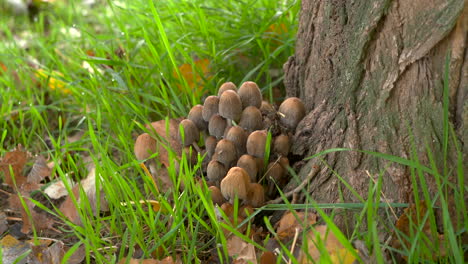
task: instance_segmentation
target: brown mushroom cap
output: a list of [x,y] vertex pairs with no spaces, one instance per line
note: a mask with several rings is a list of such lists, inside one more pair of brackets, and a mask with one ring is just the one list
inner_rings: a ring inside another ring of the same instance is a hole
[[277,154],[278,155],[286,157],[288,156],[290,148],[290,140],[288,135],[282,134],[275,137],[273,143],[273,152]]
[[227,83],[223,83],[220,87],[218,91],[218,96],[222,96],[220,95],[225,91],[229,90],[233,90],[233,91],[237,92],[237,88],[235,84],[231,82],[225,82]]
[[231,90],[227,90],[222,93],[219,100],[219,114],[223,117],[238,122],[241,116],[242,112],[242,104],[239,96],[236,92]]
[[221,139],[217,144],[215,149],[215,153],[213,157],[213,159],[215,159],[222,163],[228,168],[230,168],[232,163],[236,160],[237,156],[236,148],[233,142],[229,140],[225,139]]
[[209,189],[213,203],[218,205],[219,206],[220,206],[225,203],[225,200],[219,188],[215,186],[211,186],[207,189]]
[[209,134],[216,137],[218,140],[222,138],[224,134],[224,132],[227,126],[227,120],[218,114],[215,114],[210,118],[208,126]]
[[257,175],[258,171],[256,158],[250,155],[246,154],[244,154],[239,158],[237,162],[237,166],[242,168],[246,170],[249,175],[251,182],[256,182],[257,180]]
[[218,114],[219,108],[219,97],[215,96],[209,96],[205,99],[202,111],[202,116],[205,121],[208,122],[213,115]]
[[208,122],[203,119],[203,115],[202,114],[203,110],[203,106],[199,104],[192,107],[192,108],[189,113],[187,119],[188,119],[195,123],[195,124],[200,131],[202,131],[206,130],[208,126]]
[[[179,127],[182,127],[184,133],[182,138],[182,132],[180,128],[179,130],[179,138],[181,142],[184,146],[188,146],[199,140],[200,134],[198,129],[194,122],[188,119],[183,119],[180,123]],[[183,137],[183,141],[182,143],[182,139]]]
[[249,176],[245,170],[239,167],[232,167],[228,172],[224,179],[221,182],[221,192],[226,200],[233,203],[236,196],[241,200],[248,200],[248,193],[250,185],[250,180]]
[[218,141],[217,141],[216,137],[212,136],[210,136],[205,139],[205,148],[209,158],[211,159],[215,151],[215,148]]
[[262,119],[262,115],[259,109],[254,106],[247,106],[243,111],[240,119],[239,126],[240,126],[245,129],[249,132],[253,132],[253,131],[262,129],[263,123]]
[[207,170],[207,177],[209,181],[216,182],[219,184],[219,181],[223,179],[227,172],[227,168],[220,162],[216,160],[212,160],[208,163]]
[[151,137],[148,133],[142,133],[144,134],[139,135],[136,140],[134,146],[134,151],[135,155],[138,160],[144,160],[150,157],[153,153],[157,152],[157,143],[155,139]]
[[258,86],[255,82],[247,81],[242,84],[238,91],[239,96],[242,102],[242,108],[244,109],[249,106],[254,106],[257,108],[261,108],[262,98],[261,92]]
[[262,185],[257,183],[251,183],[249,189],[248,199],[248,203],[254,207],[260,207],[264,205],[265,201],[265,193],[264,189]]
[[305,106],[299,98],[295,97],[290,97],[285,100],[280,106],[278,111],[280,118],[280,123],[284,126],[291,130],[295,130],[295,129],[298,124],[303,118],[305,115]]
[[265,154],[265,150],[267,138],[267,132],[264,130],[258,130],[253,132],[249,135],[249,136],[247,140],[246,146],[248,154],[256,157],[263,158]]
[[268,165],[266,173],[265,171],[265,176],[268,182],[268,190],[267,194],[270,196],[274,195],[276,191],[276,185],[281,185],[284,179],[285,174],[286,172],[284,168],[282,167],[280,163],[276,162],[271,162]]
[[246,131],[242,128],[238,126],[233,126],[228,129],[227,130],[224,136],[224,138],[233,142],[236,147],[237,153],[239,155],[241,155],[246,152],[246,144],[248,135]]

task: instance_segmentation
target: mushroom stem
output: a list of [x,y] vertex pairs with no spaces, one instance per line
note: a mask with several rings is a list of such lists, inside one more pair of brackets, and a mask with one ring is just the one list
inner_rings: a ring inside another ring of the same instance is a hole
[[201,149],[200,148],[197,144],[196,142],[193,142],[191,146],[199,153],[201,153]]

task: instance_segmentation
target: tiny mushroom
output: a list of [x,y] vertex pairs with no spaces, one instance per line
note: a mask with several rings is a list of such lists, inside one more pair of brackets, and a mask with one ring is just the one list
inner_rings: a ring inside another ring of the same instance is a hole
[[252,132],[249,136],[247,140],[246,146],[248,154],[259,158],[263,158],[265,154],[265,150],[267,138],[267,132],[264,130],[258,130],[253,132]]
[[209,189],[213,203],[219,206],[226,202],[219,188],[215,186],[211,186],[207,189]]
[[196,149],[191,146],[185,146],[183,149],[183,154],[184,152],[187,159],[191,165],[195,165],[197,163],[198,159],[198,153]]
[[282,134],[275,137],[273,143],[273,152],[280,156],[282,156],[287,157],[290,149],[290,140],[288,135]]
[[217,96],[209,96],[205,99],[202,111],[202,116],[205,121],[208,122],[212,116],[218,113],[219,107],[219,97]]
[[205,140],[205,148],[209,158],[211,159],[212,155],[213,156],[217,142],[218,142],[216,138],[217,137],[212,136],[208,136]]
[[144,160],[150,157],[153,153],[157,152],[157,143],[155,139],[151,137],[148,133],[143,133],[137,137],[136,142],[135,140],[134,151],[135,155],[138,160]]
[[199,104],[192,107],[192,108],[189,113],[187,118],[195,123],[195,124],[200,131],[204,131],[206,130],[208,126],[208,122],[203,119],[203,115],[202,114],[203,110],[203,106]]
[[228,125],[232,125],[232,121],[238,122],[241,116],[242,112],[242,104],[239,96],[235,91],[229,90],[225,90],[221,95],[219,101],[219,114],[223,117],[227,119],[228,119]]
[[283,179],[285,175],[285,169],[277,162],[270,162],[268,165],[266,173],[265,171],[265,176],[268,182],[268,193],[267,191],[268,196],[271,196],[275,194],[276,190],[276,185],[281,185],[284,179]]
[[216,183],[217,186],[219,183],[223,178],[226,175],[227,171],[226,167],[220,162],[216,160],[212,160],[208,163],[207,170],[207,176],[208,180],[213,182]]
[[236,147],[237,153],[239,155],[241,155],[246,152],[246,144],[248,135],[246,131],[242,128],[239,126],[233,126],[229,128],[225,134],[224,138],[229,140],[233,142]]
[[249,189],[248,199],[248,203],[254,207],[260,207],[264,205],[265,201],[265,194],[264,189],[262,185],[258,183],[251,183]]
[[232,163],[236,160],[237,156],[236,148],[233,142],[229,140],[225,139],[221,139],[217,144],[215,149],[215,153],[213,157],[213,159],[215,159],[222,163],[228,168],[230,168]]
[[218,96],[221,96],[222,93],[227,90],[232,90],[237,92],[237,88],[235,84],[231,82],[225,82],[227,83],[223,83],[220,87],[218,91]]
[[246,170],[250,177],[252,183],[257,181],[257,176],[258,170],[257,165],[256,158],[250,155],[246,154],[244,154],[239,158],[237,162],[237,166],[242,168]]
[[254,106],[257,108],[261,108],[262,98],[261,92],[258,86],[255,82],[247,81],[242,84],[238,91],[239,96],[242,102],[242,108],[244,109],[249,106]]
[[262,115],[260,111],[257,107],[253,106],[247,106],[243,111],[240,119],[239,126],[240,126],[245,129],[250,133],[256,130],[260,130],[263,126]]
[[222,138],[224,134],[224,132],[227,126],[227,120],[218,114],[215,114],[210,118],[208,126],[209,134],[216,137],[218,140]]
[[221,182],[221,192],[226,200],[228,200],[232,205],[236,196],[239,200],[246,201],[248,198],[248,193],[250,185],[250,179],[246,171],[239,167],[232,167],[228,172],[224,179]]
[[[185,119],[180,122],[179,127],[179,128],[183,128],[179,129],[179,139],[183,146],[189,146],[198,141],[200,137],[199,131],[197,127],[194,122],[188,119]],[[182,130],[183,129],[183,133],[182,135]]]
[[284,100],[281,104],[279,108],[278,113],[280,117],[280,123],[284,126],[291,130],[295,130],[296,127],[301,120],[302,120],[305,115],[305,106],[299,98],[295,97],[291,97]]

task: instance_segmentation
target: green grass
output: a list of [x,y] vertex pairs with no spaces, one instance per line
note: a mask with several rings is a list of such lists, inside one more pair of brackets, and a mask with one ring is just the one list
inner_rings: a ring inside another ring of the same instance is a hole
[[[192,166],[182,159],[179,165],[173,163],[167,170],[176,187],[184,184],[185,190],[160,194],[133,155],[134,136],[143,131],[144,124],[157,120],[185,116],[191,106],[202,102],[204,96],[214,93],[222,82],[231,81],[239,84],[247,80],[257,81],[267,98],[273,99],[273,87],[281,88],[282,76],[275,73],[293,52],[300,3],[293,1],[174,1],[100,1],[92,8],[82,6],[74,1],[60,2],[45,8],[33,22],[23,15],[0,16],[1,49],[0,60],[8,69],[0,78],[0,154],[20,144],[33,153],[49,156],[57,165],[53,173],[62,179],[72,176],[76,181],[87,176],[84,157],[90,157],[96,167],[96,184],[106,196],[111,213],[94,216],[89,201],[82,199],[78,206],[83,225],[77,225],[65,219],[59,210],[50,210],[37,202],[37,206],[65,220],[64,233],[71,238],[69,256],[81,245],[85,246],[86,262],[107,263],[132,255],[136,245],[142,249],[145,257],[158,250],[163,250],[163,256],[181,254],[183,263],[198,263],[215,249],[224,262],[227,258],[226,240],[222,228],[238,233],[235,229],[219,221],[216,210],[207,194],[207,186],[201,186],[194,180],[201,163]],[[431,158],[431,164],[421,164],[415,153],[408,159],[363,150],[367,155],[408,166],[411,170],[414,189],[422,191],[413,193],[416,201],[425,200],[429,209],[424,218],[430,221],[431,230],[436,231],[433,208],[442,210],[443,229],[448,256],[443,262],[462,263],[464,249],[459,235],[468,229],[466,205],[462,202],[466,192],[462,155],[447,120],[449,116],[444,112],[444,158],[450,143],[458,149],[458,168],[438,168]],[[381,202],[381,176],[376,182],[370,181],[368,197],[361,197],[336,173],[343,188],[351,189],[361,203],[317,204],[308,194],[305,205],[268,205],[262,210],[286,210],[303,209],[316,211],[346,248],[351,249],[353,240],[363,240],[377,263],[384,263],[383,250],[396,251],[378,237],[382,224],[393,218],[387,204]],[[416,232],[409,238],[413,247],[400,249],[399,253],[408,256],[410,263],[420,263],[431,249],[421,246],[426,238],[421,232]],[[352,212],[358,221],[352,235],[347,239],[333,223],[334,208]],[[180,65],[187,63],[196,71],[196,59],[207,59],[210,63],[210,75],[203,74],[195,86],[181,76]],[[48,79],[33,77],[38,69],[61,72],[55,78],[63,82],[70,93],[48,87]],[[453,227],[448,211],[447,189],[454,191],[459,224]],[[429,197],[423,176],[424,172],[436,178],[439,196]],[[156,198],[165,210],[153,211],[144,204],[130,202]],[[317,158],[335,151],[353,151],[345,149],[331,149],[309,158]],[[270,25],[284,25],[287,31],[271,32]],[[290,245],[281,245],[284,255],[291,256]],[[77,133],[83,134],[76,142],[70,142],[67,138]],[[458,185],[447,181],[450,174],[457,175]],[[265,219],[265,226],[275,235],[269,220]],[[365,224],[368,231],[359,233],[359,228]],[[84,62],[93,69],[93,73],[83,67]],[[386,226],[388,232],[395,230],[395,226]],[[382,219],[382,209],[386,212],[387,219]],[[404,204],[390,204],[394,207],[408,206]],[[169,149],[170,160],[176,155]],[[81,36],[72,35],[76,29]],[[434,156],[428,148],[428,156]]]

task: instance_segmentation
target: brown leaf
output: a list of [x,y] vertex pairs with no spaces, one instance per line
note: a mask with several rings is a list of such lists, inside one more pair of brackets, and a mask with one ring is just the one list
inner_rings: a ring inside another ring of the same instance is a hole
[[305,239],[307,240],[307,248],[301,251],[299,257],[299,263],[303,264],[314,263],[322,263],[323,259],[320,258],[322,254],[319,247],[316,245],[323,245],[325,249],[328,253],[331,261],[331,263],[352,264],[356,259],[352,252],[351,252],[341,244],[334,234],[328,229],[326,225],[320,225],[312,228],[307,234]]
[[56,264],[60,264],[64,254],[64,246],[63,242],[59,241],[51,245],[53,246],[48,247],[47,244],[31,245],[32,252],[28,256],[28,263],[39,263]]
[[179,124],[182,118],[175,119],[170,119],[168,125],[168,130],[166,134],[166,120],[160,120],[152,123],[146,126],[149,131],[149,134],[153,136],[158,139],[157,142],[158,158],[161,163],[167,167],[170,166],[167,148],[169,147],[172,148],[179,157],[182,149],[178,138]]
[[[23,200],[27,207],[29,215],[21,202],[20,197],[16,194],[11,194],[9,198],[9,202],[10,208],[20,211],[23,224],[21,232],[25,234],[28,234],[33,223],[35,229],[41,231],[52,228],[54,223],[53,220],[43,213],[39,213],[34,210],[35,205],[29,200],[29,195],[22,195]],[[29,213],[31,216],[30,220]],[[30,221],[32,218],[32,223]]]
[[[8,234],[0,240],[0,245],[2,252],[2,259],[3,263],[14,263],[17,258],[22,254],[31,249],[29,243],[25,242],[21,242],[12,236]],[[26,262],[22,262],[20,263],[24,263]]]
[[0,212],[0,236],[8,229],[8,225],[5,213],[4,212]]
[[302,231],[303,227],[307,227],[312,225],[316,223],[316,215],[310,212],[307,213],[303,212],[295,212],[287,211],[283,216],[276,226],[277,233],[280,240],[292,238],[296,232],[296,228],[298,228],[298,231]]
[[246,242],[241,238],[235,235],[232,235],[227,241],[227,245],[228,255],[234,258],[234,260],[232,263],[246,264],[249,263],[257,263],[256,254],[254,245]]
[[[131,258],[128,263],[131,264],[177,264],[182,263],[178,261],[174,261],[174,259],[170,256],[161,260],[151,259],[139,259]],[[120,264],[126,264],[127,262],[127,258],[123,258],[117,263]]]
[[[2,171],[5,176],[5,183],[15,189],[15,182],[17,186],[21,186],[28,180],[24,177],[22,172],[25,165],[29,156],[27,152],[23,150],[21,145],[17,145],[19,146],[14,150],[6,153],[4,157],[0,161],[0,171]],[[10,165],[12,170],[13,175],[10,174]]]
[[27,177],[27,182],[30,183],[38,184],[45,178],[50,176],[52,169],[48,167],[47,163],[44,157],[40,156],[39,155],[36,159],[35,163],[34,163],[30,172]]

